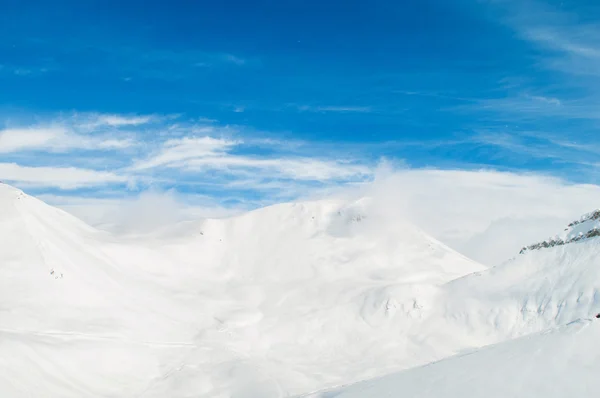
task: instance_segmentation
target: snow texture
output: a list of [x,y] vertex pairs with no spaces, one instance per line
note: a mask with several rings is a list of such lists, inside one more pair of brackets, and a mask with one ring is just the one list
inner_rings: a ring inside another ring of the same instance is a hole
[[[472,362],[461,356],[430,366],[446,370],[439,374],[439,388],[467,388],[451,377],[467,368],[489,373],[497,354],[500,361],[518,360],[523,345],[549,347],[573,343],[572,351],[564,353],[566,362],[580,358],[590,370],[597,370],[599,357],[571,336],[586,335],[581,343],[592,345],[596,325],[586,321],[564,327],[576,319],[592,319],[600,310],[600,240],[589,239],[541,250],[531,250],[498,267],[487,269],[459,254],[409,224],[382,214],[367,198],[355,202],[325,201],[277,205],[227,219],[181,223],[153,234],[119,237],[98,230],[9,186],[0,185],[0,397],[279,397],[300,396],[315,391],[327,391],[315,396],[397,396],[408,380],[415,379],[414,392],[424,388],[429,373],[420,366],[492,344],[500,344],[474,353]],[[331,388],[397,372],[388,383],[366,382],[382,393],[360,393],[362,386],[339,391]],[[545,337],[520,337],[555,328],[555,342]],[[569,393],[587,396],[585,390],[564,389]],[[547,373],[562,370],[559,363]]]
[[329,398],[402,397],[437,398],[441,397],[456,398],[470,397],[476,398],[535,397],[553,398],[576,397],[596,397],[600,388],[600,379],[597,375],[600,371],[600,347],[597,342],[600,337],[600,323],[589,320],[581,320],[554,330],[503,343],[472,352],[456,356],[439,362],[347,387],[311,395],[312,398]]

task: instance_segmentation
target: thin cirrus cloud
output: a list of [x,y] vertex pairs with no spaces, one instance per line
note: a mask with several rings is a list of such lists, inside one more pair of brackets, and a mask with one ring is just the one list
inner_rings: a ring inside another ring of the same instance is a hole
[[153,116],[137,116],[133,117],[114,115],[93,115],[80,115],[67,119],[60,119],[32,125],[10,127],[0,130],[0,153],[7,153],[31,150],[60,151],[67,151],[73,149],[102,150],[113,150],[127,148],[134,145],[135,141],[130,133],[115,130],[115,128],[137,126],[153,121]]
[[283,158],[265,159],[242,156],[224,156],[212,158],[198,158],[190,160],[188,166],[189,168],[198,170],[206,168],[228,170],[234,173],[238,170],[245,172],[255,170],[264,173],[265,177],[304,180],[324,181],[331,180],[347,180],[357,178],[365,178],[371,175],[372,171],[369,167],[353,164],[347,162],[333,161],[310,158]]
[[516,70],[498,81],[498,88],[486,97],[475,99],[446,110],[459,113],[476,113],[484,116],[483,123],[494,122],[552,130],[565,136],[574,135],[574,131],[565,130],[570,127],[577,132],[596,131],[600,117],[597,110],[600,105],[600,46],[596,39],[600,34],[600,22],[581,17],[587,14],[584,3],[566,5],[540,0],[503,0],[485,3],[487,7],[498,15],[497,22],[513,31],[516,39],[529,48],[529,57],[522,59],[527,69],[520,68],[522,75]]
[[244,142],[240,140],[232,140],[205,136],[203,137],[185,137],[181,139],[174,139],[166,141],[157,153],[133,165],[133,170],[139,171],[159,167],[175,168],[190,171],[201,172],[209,170],[216,170],[233,175],[250,175],[273,179],[281,179],[311,180],[318,181],[358,179],[366,178],[371,175],[372,171],[369,167],[349,161],[333,160],[302,156],[280,156],[264,157],[235,154],[232,150],[244,147]]
[[72,114],[29,126],[25,125],[0,130],[0,152],[5,154],[0,178],[6,181],[30,186],[51,187],[70,190],[110,184],[173,184],[201,186],[207,189],[233,190],[240,189],[264,192],[266,187],[270,187],[273,194],[276,185],[287,192],[298,191],[293,185],[304,186],[311,183],[336,184],[369,180],[372,175],[372,166],[369,162],[346,158],[338,153],[328,155],[309,145],[294,147],[292,151],[278,140],[249,138],[245,141],[237,127],[219,126],[212,121],[207,124],[201,120],[194,122],[176,120],[177,116],[90,114]]
[[171,167],[183,167],[187,166],[189,161],[199,158],[204,158],[224,156],[229,149],[239,144],[236,141],[207,136],[203,137],[186,137],[179,139],[170,139],[165,142],[159,152],[145,160],[140,161],[133,165],[133,170],[143,170],[162,166]]
[[600,47],[596,39],[600,33],[600,25],[596,23],[585,22],[572,13],[539,1],[532,1],[516,2],[509,2],[511,12],[507,22],[522,38],[549,52],[543,59],[543,65],[552,69],[556,69],[569,74],[599,75],[598,68],[600,64]]
[[108,114],[104,115],[93,115],[90,119],[90,124],[95,127],[104,125],[109,126],[137,126],[150,123],[154,121],[158,121],[160,119],[155,115],[132,116],[128,116],[113,114]]
[[61,189],[71,189],[102,186],[112,184],[129,184],[131,181],[130,177],[119,175],[113,172],[85,169],[73,167],[60,167],[44,166],[32,167],[24,166],[14,163],[0,163],[0,178],[6,181],[17,182],[22,186],[43,187],[55,187]]
[[[472,144],[481,148],[492,148],[496,150],[496,156],[518,158],[523,162],[531,162],[540,161],[553,163],[554,173],[560,175],[560,166],[566,167],[572,177],[591,176],[595,175],[600,171],[597,160],[597,154],[600,147],[597,142],[584,139],[576,141],[572,140],[567,137],[554,133],[535,131],[523,131],[513,132],[509,130],[505,132],[499,131],[479,131],[469,140]],[[573,178],[578,181],[582,178]]]
[[[585,21],[580,18],[586,12],[583,8],[576,13],[568,11],[559,5],[552,5],[545,2],[528,0],[522,1],[511,0],[499,3],[508,11],[502,22],[514,30],[520,39],[530,44],[539,51],[537,62],[532,66],[561,73],[554,76],[554,83],[560,81],[563,87],[577,88],[585,94],[587,100],[593,99],[596,104],[598,98],[596,94],[600,81],[600,46],[596,39],[600,33],[600,23]],[[596,106],[584,107],[577,107],[570,109],[580,117],[588,116],[597,118]],[[557,104],[553,99],[550,104]],[[575,105],[583,105],[582,102]],[[568,91],[566,95],[572,94]]]
[[60,151],[67,151],[73,149],[107,150],[116,149],[123,149],[131,146],[135,143],[132,138],[117,139],[109,137],[91,137],[79,134],[64,126],[51,126],[47,127],[41,126],[40,127],[22,128],[11,128],[0,131],[0,153],[7,153],[31,150]]
[[[350,183],[361,183],[372,180],[378,159],[368,154],[381,150],[373,146],[336,143],[335,148],[308,142],[291,142],[243,135],[244,127],[221,126],[215,121],[186,121],[176,116],[92,114],[75,114],[68,116],[63,115],[40,124],[0,130],[0,152],[5,162],[33,169],[38,167],[69,168],[102,172],[103,178],[81,179],[81,187],[85,186],[128,183],[187,185],[220,190],[219,195],[238,189],[271,195],[291,199],[287,193]],[[488,148],[496,148],[496,156],[546,159],[576,164],[587,169],[598,169],[593,152],[585,141],[573,141],[562,135],[534,132],[513,134],[509,131],[503,132],[481,130],[467,138],[437,142],[433,146],[425,142],[407,142],[387,143],[386,148],[394,143],[399,151],[410,152],[421,151],[443,153],[469,150],[484,151]],[[5,167],[0,175],[4,180],[33,185],[36,181],[14,168]],[[79,179],[66,184],[57,179],[54,187],[76,189]],[[53,186],[50,178],[39,182],[40,186]],[[54,169],[42,171],[47,175]]]
[[176,119],[178,115],[130,115],[87,113],[75,113],[32,124],[22,123],[10,123],[8,127],[0,129],[0,153],[8,153],[37,150],[56,152],[66,152],[77,149],[86,150],[122,150],[138,145],[137,129],[143,127],[151,127],[158,128],[166,121]]

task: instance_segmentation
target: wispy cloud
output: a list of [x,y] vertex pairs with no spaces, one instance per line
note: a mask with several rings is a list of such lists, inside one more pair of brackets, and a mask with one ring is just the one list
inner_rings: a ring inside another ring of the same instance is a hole
[[61,126],[47,127],[40,126],[31,128],[16,128],[0,130],[0,153],[6,153],[30,150],[61,151],[65,151],[70,149],[107,150],[123,149],[134,145],[134,140],[130,138],[118,139],[111,138],[106,136],[102,137],[86,137],[73,132]]
[[369,167],[348,161],[321,159],[313,157],[290,156],[284,157],[275,156],[261,157],[257,155],[243,155],[232,152],[243,148],[244,142],[239,140],[232,140],[205,136],[196,138],[187,137],[169,140],[165,142],[159,152],[133,165],[133,170],[142,170],[161,166],[171,168],[177,168],[189,171],[204,172],[211,170],[216,170],[233,175],[250,175],[254,177],[261,176],[265,178],[278,178],[321,181],[338,179],[343,180],[354,178],[364,178],[371,174]]
[[66,118],[60,118],[32,125],[28,125],[24,123],[12,123],[13,127],[8,127],[0,130],[0,153],[5,153],[40,150],[63,152],[72,149],[97,150],[111,150],[124,149],[135,145],[135,139],[130,132],[120,131],[115,128],[137,126],[146,124],[154,120],[155,116],[127,116],[113,115],[81,114]]
[[130,116],[124,115],[114,115],[116,114],[109,115],[103,114],[105,115],[95,115],[91,118],[90,122],[94,126],[108,125],[109,126],[136,126],[140,125],[147,124],[158,119],[158,117],[154,115],[148,115],[138,116],[134,115]]
[[567,123],[575,120],[579,123],[588,123],[588,126],[578,125],[580,132],[584,127],[596,126],[600,116],[597,110],[600,106],[600,45],[595,38],[600,35],[600,21],[589,18],[583,3],[573,7],[541,0],[501,0],[487,3],[499,17],[498,21],[513,30],[516,39],[520,40],[531,48],[531,57],[523,60],[528,71],[526,76],[514,76],[503,79],[498,83],[498,90],[487,97],[454,108],[475,112],[484,112],[489,120],[510,123],[537,123],[547,129],[556,121]]
[[590,175],[598,173],[597,155],[600,147],[596,141],[587,141],[583,139],[575,142],[557,134],[537,131],[513,131],[509,129],[504,131],[480,131],[470,139],[473,144],[483,148],[494,148],[499,152],[494,156],[517,158],[526,163],[543,161],[544,162],[552,162],[555,174],[559,172],[558,168],[561,164],[568,168],[572,173],[582,175]]
[[600,64],[600,46],[595,38],[600,34],[600,21],[591,21],[572,11],[566,11],[558,6],[553,6],[545,2],[528,0],[520,2],[514,1],[509,2],[509,17],[506,21],[521,37],[542,49],[550,52],[544,59],[544,65],[571,74],[590,74],[599,75],[598,68]]
[[[185,137],[181,139],[171,139],[166,141],[158,153],[144,160],[136,162],[133,166],[133,170],[142,170],[161,166],[174,167],[188,167],[191,160],[205,158],[213,158],[225,155],[228,149],[238,145],[238,141],[209,137],[211,136],[197,137]],[[213,131],[213,129],[208,129],[208,131]]]
[[579,9],[567,8],[560,4],[553,4],[539,0],[509,0],[498,3],[505,11],[505,16],[502,21],[515,31],[519,38],[533,44],[540,53],[539,65],[549,70],[559,71],[567,75],[576,76],[600,76],[600,45],[596,39],[600,34],[600,21],[589,19],[584,4],[579,4]]
[[112,172],[84,169],[72,167],[33,167],[23,166],[13,163],[0,163],[0,179],[7,182],[21,185],[43,187],[54,187],[62,189],[73,189],[119,183],[130,183],[131,179]]
[[[0,153],[6,154],[2,177],[6,180],[42,186],[52,186],[64,189],[107,184],[134,184],[201,185],[204,189],[226,191],[242,190],[260,192],[268,190],[276,198],[278,189],[288,193],[313,184],[328,184],[333,185],[367,180],[373,175],[372,161],[344,156],[343,150],[329,151],[307,143],[285,144],[280,140],[256,138],[256,135],[245,136],[243,127],[222,126],[212,119],[181,120],[174,116],[98,114],[97,113],[63,115],[31,125],[21,125],[0,130]],[[58,176],[54,181],[50,176],[53,172]]]
[[18,151],[26,149],[41,149],[63,149],[68,145],[73,144],[68,142],[67,137],[68,133],[66,129],[59,127],[40,127],[38,128],[19,128],[7,129],[0,131],[0,152],[5,153]]

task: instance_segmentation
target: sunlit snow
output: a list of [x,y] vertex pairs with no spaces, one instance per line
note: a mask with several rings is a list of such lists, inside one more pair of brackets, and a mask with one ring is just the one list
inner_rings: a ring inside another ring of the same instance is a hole
[[[406,222],[382,214],[368,198],[352,202],[328,200],[272,206],[227,219],[186,222],[149,234],[124,237],[96,230],[75,218],[9,186],[0,184],[0,397],[282,397],[312,395],[324,397],[445,396],[444,390],[480,397],[484,387],[520,371],[535,382],[524,396],[592,396],[590,390],[575,386],[599,368],[600,354],[592,342],[599,334],[594,315],[600,311],[600,240],[590,239],[538,250],[530,250],[491,270],[464,257]],[[534,386],[545,377],[555,378],[573,362],[585,368],[572,383],[563,379],[564,395],[542,395],[549,388]],[[393,376],[348,387],[339,387],[388,374]],[[418,367],[449,358],[432,366]]]

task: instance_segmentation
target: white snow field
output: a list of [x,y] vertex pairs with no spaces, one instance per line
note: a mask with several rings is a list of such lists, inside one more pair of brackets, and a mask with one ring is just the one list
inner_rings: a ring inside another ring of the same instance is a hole
[[[596,397],[600,388],[600,320],[595,317],[600,314],[600,242],[595,233],[600,212],[596,211],[573,223],[556,237],[549,239],[546,243],[563,239],[563,243],[553,246],[536,244],[537,249],[527,249],[520,255],[500,266],[460,278],[441,287],[435,307],[418,329],[421,336],[440,341],[429,343],[437,347],[462,345],[467,352],[439,362],[349,386],[307,395],[314,398],[397,397],[503,397]],[[478,350],[468,348],[498,343]]]
[[[523,345],[552,349],[573,343],[572,350],[563,352],[566,362],[581,359],[581,366],[597,370],[600,357],[594,353],[595,322],[584,321],[564,326],[579,319],[591,319],[600,309],[600,239],[586,238],[548,248],[532,249],[501,266],[489,270],[459,254],[410,225],[383,214],[367,199],[352,202],[326,201],[276,205],[232,218],[183,223],[146,236],[117,236],[95,230],[66,213],[45,204],[8,185],[0,185],[0,397],[286,397],[313,394],[324,397],[344,392],[353,397],[420,396],[428,389],[427,369],[440,369],[440,388],[468,388],[451,380],[454,367],[494,369],[495,357],[508,373],[509,361],[519,361]],[[372,381],[376,392],[362,392],[360,385],[335,392],[335,387],[405,370],[389,382]],[[500,342],[471,356],[454,358],[423,368],[418,366]],[[593,396],[564,380],[565,392],[583,392],[576,396]],[[557,331],[530,337],[513,341],[509,340],[558,327]],[[554,365],[540,357],[551,373],[562,369],[556,360]],[[403,385],[412,372],[422,384]],[[430,396],[449,396],[433,389]],[[590,374],[582,371],[573,382]],[[411,394],[395,389],[414,388]],[[538,396],[533,386],[529,397]]]
[[600,346],[598,342],[600,335],[600,323],[589,320],[580,320],[550,331],[502,343],[473,352],[457,356],[428,365],[339,389],[312,395],[312,398],[354,398],[375,397],[380,398],[403,397],[436,398],[442,397],[453,398],[475,397],[481,398],[533,397],[554,398],[577,397],[596,397],[600,388]]

